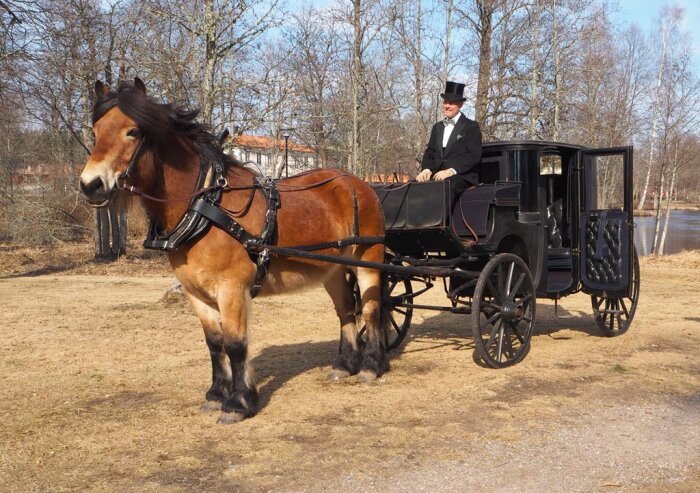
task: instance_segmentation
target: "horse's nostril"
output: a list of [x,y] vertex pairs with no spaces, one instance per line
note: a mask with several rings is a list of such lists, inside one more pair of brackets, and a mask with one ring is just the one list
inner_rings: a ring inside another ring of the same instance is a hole
[[101,189],[103,185],[101,179],[98,177],[93,179],[93,180],[86,184],[81,180],[79,186],[82,193],[87,197],[89,197],[93,195]]

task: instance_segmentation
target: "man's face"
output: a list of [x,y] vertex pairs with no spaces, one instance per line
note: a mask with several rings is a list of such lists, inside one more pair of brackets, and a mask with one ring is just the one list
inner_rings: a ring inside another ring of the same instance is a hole
[[446,117],[451,119],[455,117],[458,113],[463,105],[463,101],[453,101],[443,100],[443,112]]

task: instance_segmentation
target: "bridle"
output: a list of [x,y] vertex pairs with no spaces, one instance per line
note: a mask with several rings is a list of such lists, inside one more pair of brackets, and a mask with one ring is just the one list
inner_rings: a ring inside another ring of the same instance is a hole
[[195,197],[214,189],[226,189],[228,186],[228,180],[223,174],[223,168],[219,163],[214,167],[217,174],[214,185],[196,190],[195,192],[186,197],[169,199],[163,199],[149,195],[132,185],[126,184],[126,179],[129,178],[136,168],[136,165],[143,155],[146,149],[146,136],[142,132],[142,137],[129,162],[126,171],[120,174],[117,179],[117,188],[128,191],[133,194],[155,202],[165,203],[170,202],[190,201]]
[[119,179],[125,179],[129,177],[134,170],[138,161],[139,161],[142,156],[145,149],[146,139],[145,134],[141,133],[141,138],[137,147],[132,155],[128,166],[125,172],[119,175]]

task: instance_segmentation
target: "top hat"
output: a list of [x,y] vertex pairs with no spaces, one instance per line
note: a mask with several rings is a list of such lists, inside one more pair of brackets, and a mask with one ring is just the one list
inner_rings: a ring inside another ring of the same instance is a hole
[[450,81],[447,81],[446,84],[445,92],[440,95],[445,101],[461,102],[465,101],[464,94],[465,84],[458,83]]

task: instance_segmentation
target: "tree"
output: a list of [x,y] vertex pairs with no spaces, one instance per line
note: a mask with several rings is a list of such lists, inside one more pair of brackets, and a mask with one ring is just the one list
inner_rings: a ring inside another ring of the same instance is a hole
[[677,34],[677,27],[683,16],[683,10],[677,7],[671,8],[664,7],[660,15],[659,41],[660,47],[660,53],[657,68],[657,72],[656,83],[654,93],[654,98],[651,109],[651,135],[649,142],[648,159],[646,165],[646,173],[640,199],[637,208],[641,210],[644,208],[654,161],[660,99],[661,95],[661,85],[667,69],[667,62],[670,45],[673,39]]
[[[656,203],[655,231],[652,252],[657,256],[663,254],[664,244],[669,223],[671,219],[670,211],[672,198],[675,194],[676,182],[679,171],[688,163],[695,150],[696,141],[690,137],[700,124],[698,113],[700,109],[700,81],[689,69],[692,51],[686,46],[680,46],[670,63],[661,85],[659,110],[660,144],[658,175],[654,192]],[[664,224],[663,232],[659,231],[662,220]],[[665,198],[665,207],[662,206]]]
[[[327,27],[330,22],[323,14],[313,9],[309,9],[293,16],[292,21],[285,32],[285,38],[291,49],[289,54],[290,78],[293,82],[297,99],[296,104],[297,114],[296,125],[302,140],[316,150],[318,161],[323,168],[329,165],[329,145],[332,145],[332,137],[338,126],[337,115],[330,110],[331,103],[338,98],[337,84],[333,81],[338,72],[337,61],[340,54],[337,37],[332,30]],[[318,22],[323,18],[328,22]]]

